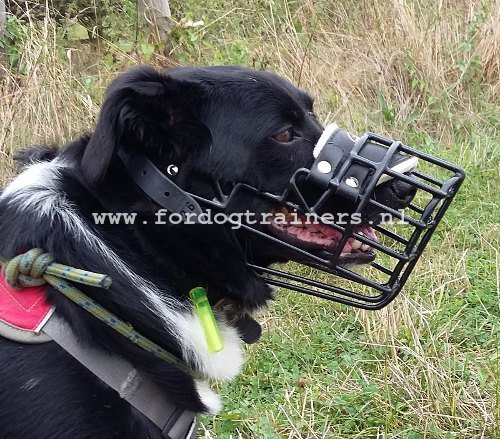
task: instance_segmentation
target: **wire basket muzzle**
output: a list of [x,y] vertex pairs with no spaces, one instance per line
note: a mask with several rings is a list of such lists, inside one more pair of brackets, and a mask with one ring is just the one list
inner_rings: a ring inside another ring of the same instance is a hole
[[[261,194],[270,201],[284,206],[289,210],[311,215],[321,224],[334,230],[338,239],[337,244],[326,251],[312,250],[280,240],[270,234],[259,231],[260,235],[287,248],[296,264],[274,267],[264,267],[248,263],[271,284],[364,309],[380,309],[392,301],[402,289],[458,190],[465,176],[462,169],[450,163],[374,133],[367,133],[359,138],[338,129],[330,132],[322,147],[315,150],[316,159],[311,169],[300,169],[293,175],[289,186],[281,196]],[[370,248],[369,252],[354,251],[348,255],[345,250],[349,245]],[[325,215],[343,213],[345,221],[331,220],[325,221]],[[360,259],[364,266],[355,268]]]

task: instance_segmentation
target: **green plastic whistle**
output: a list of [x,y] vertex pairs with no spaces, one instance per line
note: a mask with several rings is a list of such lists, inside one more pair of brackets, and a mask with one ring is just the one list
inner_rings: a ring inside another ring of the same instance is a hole
[[189,292],[189,296],[191,297],[195,311],[203,327],[208,347],[211,352],[218,352],[224,348],[222,337],[209,302],[204,287],[195,287]]

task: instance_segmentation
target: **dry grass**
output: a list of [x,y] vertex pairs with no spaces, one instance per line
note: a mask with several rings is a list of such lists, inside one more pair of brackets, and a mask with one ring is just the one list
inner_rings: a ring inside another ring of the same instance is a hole
[[[499,431],[498,380],[500,373],[498,346],[500,325],[498,251],[498,200],[499,128],[498,99],[500,71],[500,1],[458,0],[374,0],[370,2],[320,0],[231,2],[220,0],[203,5],[197,0],[191,0],[181,5],[172,5],[174,18],[192,13],[194,19],[206,19],[202,29],[176,29],[168,58],[157,53],[152,62],[161,67],[183,60],[195,64],[223,62],[270,68],[287,76],[317,96],[316,106],[324,121],[334,121],[354,131],[377,131],[413,142],[415,147],[439,154],[466,167],[470,178],[441,232],[402,296],[394,304],[376,313],[358,311],[291,294],[281,294],[276,306],[262,318],[266,332],[261,345],[249,348],[250,363],[237,383],[221,386],[229,408],[219,417],[204,419],[202,434],[206,438],[459,438],[494,438]],[[0,185],[13,174],[12,155],[19,147],[43,143],[62,143],[92,127],[105,86],[121,70],[142,60],[143,56],[119,51],[116,41],[102,42],[101,51],[80,42],[62,44],[56,22],[48,15],[42,23],[27,22],[17,71],[0,66]],[[103,62],[111,52],[115,63]]]
[[[13,169],[12,158],[16,149],[37,144],[61,144],[83,130],[91,129],[93,119],[98,111],[98,105],[81,84],[82,77],[74,74],[69,58],[61,60],[61,49],[57,47],[56,26],[48,16],[43,23],[37,23],[36,30],[29,31],[29,35],[25,38],[18,65],[24,67],[22,75],[3,66],[0,76],[1,85],[0,104],[0,148],[2,170],[0,184],[4,182]],[[71,56],[71,51],[68,51],[66,57]]]
[[496,94],[500,93],[500,0],[496,0],[486,21],[480,32],[479,42],[476,49],[476,53],[481,59],[484,70],[485,76],[490,79],[494,93]]
[[[461,63],[469,66],[474,54],[465,52],[460,48],[467,36],[467,24],[473,21],[478,5],[477,1],[444,2],[375,0],[370,2],[347,2],[345,7],[336,3],[324,8],[324,14],[318,14],[316,2],[305,2],[295,13],[295,17],[317,17],[310,23],[305,23],[303,30],[313,40],[305,42],[303,34],[298,35],[294,29],[294,18],[289,12],[278,29],[271,9],[261,17],[268,36],[255,48],[255,52],[275,53],[277,58],[273,67],[322,98],[328,89],[334,102],[319,100],[319,107],[327,119],[342,119],[353,124],[352,129],[366,129],[367,120],[352,120],[355,113],[367,113],[378,104],[377,89],[385,98],[389,106],[395,110],[394,121],[401,123],[417,112],[416,122],[438,142],[449,143],[452,139],[450,131],[454,120],[447,120],[448,114],[439,115],[440,121],[436,124],[435,108],[431,108],[429,98],[440,101],[441,106],[453,107],[453,119],[468,117],[475,112],[474,96],[470,96],[466,82],[471,72],[462,73],[457,66]],[[492,97],[500,77],[496,70],[500,57],[498,50],[498,17],[500,5],[497,1],[487,22],[479,27],[480,41],[476,50],[483,60],[484,73],[491,81],[491,89],[486,92]]]

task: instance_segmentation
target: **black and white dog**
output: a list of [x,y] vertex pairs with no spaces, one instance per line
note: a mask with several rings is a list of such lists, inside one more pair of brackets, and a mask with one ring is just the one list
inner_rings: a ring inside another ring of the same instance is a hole
[[[144,224],[143,218],[153,218],[159,207],[134,183],[117,154],[120,148],[143,151],[164,174],[172,163],[179,169],[174,182],[186,191],[209,199],[214,196],[213,180],[229,187],[239,181],[271,193],[281,192],[296,169],[313,164],[313,149],[323,130],[313,111],[313,101],[308,94],[276,74],[235,67],[180,68],[161,73],[142,66],[120,76],[109,86],[95,131],[57,151],[48,147],[34,148],[19,155],[26,168],[0,194],[0,256],[10,259],[24,249],[39,247],[52,254],[57,262],[111,276],[114,281],[109,291],[81,286],[84,292],[159,345],[173,353],[207,377],[227,380],[236,376],[244,363],[240,343],[258,338],[256,323],[250,315],[272,299],[272,288],[246,265],[249,256],[261,266],[289,258],[271,245],[222,225]],[[159,430],[54,342],[29,346],[0,338],[0,437],[5,439],[86,438],[161,438]],[[83,344],[126,358],[135,368],[155,382],[175,404],[196,412],[217,412],[222,407],[219,398],[204,381],[197,380],[173,366],[145,352],[62,296],[53,287],[47,287],[47,297]],[[224,300],[233,305],[216,314],[225,347],[215,354],[207,349],[202,327],[194,314],[187,293],[193,286],[206,286],[211,304]],[[95,224],[94,212],[139,212],[141,220],[131,224]],[[266,212],[271,207],[247,194],[234,201],[233,212]]]

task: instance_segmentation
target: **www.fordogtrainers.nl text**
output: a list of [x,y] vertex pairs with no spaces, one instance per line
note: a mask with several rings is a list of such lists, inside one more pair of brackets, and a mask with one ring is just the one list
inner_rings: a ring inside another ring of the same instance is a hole
[[[113,225],[125,224],[132,225],[140,221],[144,224],[166,225],[170,224],[175,225],[182,224],[191,225],[200,224],[211,225],[215,224],[220,225],[229,224],[232,229],[238,229],[245,225],[254,225],[258,224],[267,225],[272,223],[286,225],[308,225],[312,224],[339,225],[362,225],[362,218],[360,213],[325,213],[320,216],[310,213],[303,214],[296,212],[257,213],[248,211],[228,214],[220,212],[214,212],[210,209],[200,214],[194,213],[181,214],[160,209],[153,215],[154,219],[145,219],[139,220],[137,213],[129,213],[96,212],[92,213],[94,223],[100,225],[108,224]],[[382,223],[389,223],[406,224],[404,210],[400,209],[397,217],[388,212],[380,214]]]

